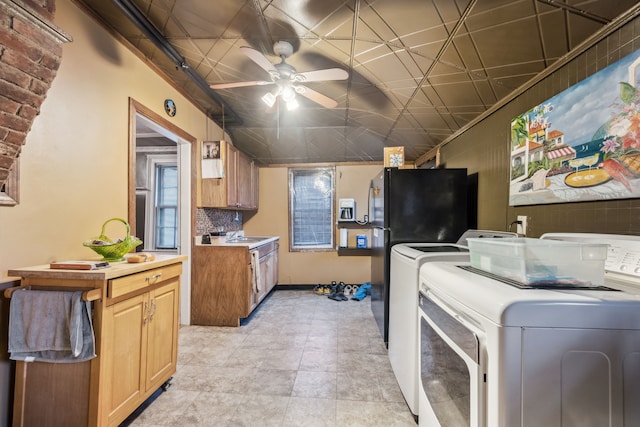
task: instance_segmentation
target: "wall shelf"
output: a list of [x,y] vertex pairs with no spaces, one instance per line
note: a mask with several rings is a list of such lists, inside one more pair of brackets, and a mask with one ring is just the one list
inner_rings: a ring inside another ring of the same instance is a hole
[[355,222],[337,222],[337,226],[338,228],[357,229],[370,229],[373,225],[370,223],[363,224],[359,224]]
[[371,252],[372,252],[371,248],[338,248],[338,256],[371,256]]

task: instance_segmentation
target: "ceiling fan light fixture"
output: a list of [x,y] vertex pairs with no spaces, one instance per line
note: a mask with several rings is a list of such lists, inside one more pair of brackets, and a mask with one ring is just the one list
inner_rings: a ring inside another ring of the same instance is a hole
[[262,98],[263,102],[269,107],[273,107],[276,101],[276,96],[271,92],[267,92]]
[[299,105],[298,101],[294,98],[286,102],[287,110],[290,111],[297,109],[299,106]]
[[281,94],[283,100],[288,103],[294,100],[295,100],[295,92],[291,86],[287,86],[282,89]]
[[271,81],[250,81],[216,84],[209,86],[213,89],[229,89],[239,87],[270,85],[275,85],[275,89],[261,97],[264,103],[270,108],[274,107],[278,101],[278,95],[287,106],[288,111],[299,107],[296,97],[297,92],[306,98],[326,108],[334,108],[339,104],[335,100],[296,83],[309,82],[347,80],[349,76],[348,72],[340,68],[320,69],[299,74],[294,67],[286,63],[286,59],[293,54],[293,48],[290,42],[284,41],[279,41],[274,44],[274,51],[281,59],[281,63],[273,64],[262,52],[246,46],[239,47],[242,53],[268,73]]

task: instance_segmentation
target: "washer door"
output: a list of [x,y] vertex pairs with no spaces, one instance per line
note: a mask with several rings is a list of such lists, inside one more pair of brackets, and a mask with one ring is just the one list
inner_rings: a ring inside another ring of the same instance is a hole
[[420,292],[419,302],[420,312],[420,372],[421,392],[424,401],[420,406],[420,425],[435,427],[484,427],[484,403],[485,377],[480,359],[481,349],[478,334],[462,322],[461,316],[456,316],[446,310],[444,304],[433,297]]

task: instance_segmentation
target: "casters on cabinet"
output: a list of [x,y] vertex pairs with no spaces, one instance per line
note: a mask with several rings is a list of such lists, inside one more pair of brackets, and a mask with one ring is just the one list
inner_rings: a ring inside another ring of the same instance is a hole
[[161,389],[162,387],[163,392],[166,392],[171,385],[172,385],[171,382],[173,378],[174,377],[170,377],[166,382],[162,384]]

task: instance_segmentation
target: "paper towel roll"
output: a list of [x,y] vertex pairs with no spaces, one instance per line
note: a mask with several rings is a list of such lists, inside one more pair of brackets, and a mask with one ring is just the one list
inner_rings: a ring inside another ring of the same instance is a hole
[[339,246],[344,248],[348,247],[348,229],[344,228],[341,228],[340,231],[340,241]]

